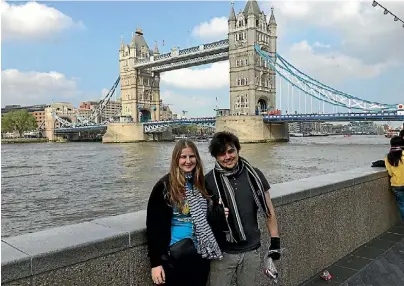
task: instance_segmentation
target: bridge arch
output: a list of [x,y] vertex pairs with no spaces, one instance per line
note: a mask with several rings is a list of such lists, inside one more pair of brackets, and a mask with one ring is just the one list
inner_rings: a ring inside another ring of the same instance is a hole
[[150,110],[146,109],[140,109],[139,112],[139,121],[142,122],[146,122],[151,121],[151,114]]
[[268,107],[268,103],[267,102],[264,98],[260,98],[257,103],[257,106],[259,113],[267,111]]

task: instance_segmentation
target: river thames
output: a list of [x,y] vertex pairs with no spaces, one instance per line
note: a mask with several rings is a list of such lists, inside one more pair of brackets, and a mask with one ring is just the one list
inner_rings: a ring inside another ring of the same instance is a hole
[[[120,144],[78,143],[6,144],[2,145],[2,202],[2,236],[12,236],[58,226],[76,223],[102,217],[132,212],[146,208],[148,197],[155,182],[168,171],[171,154],[174,143],[154,143]],[[327,137],[292,138],[288,143],[250,144],[242,145],[241,155],[248,159],[251,163],[262,170],[271,184],[289,181],[322,174],[347,170],[359,167],[370,166],[373,161],[383,159],[389,147],[389,140],[381,136],[331,136]],[[205,173],[214,165],[214,159],[208,154],[208,142],[197,143],[205,168]]]

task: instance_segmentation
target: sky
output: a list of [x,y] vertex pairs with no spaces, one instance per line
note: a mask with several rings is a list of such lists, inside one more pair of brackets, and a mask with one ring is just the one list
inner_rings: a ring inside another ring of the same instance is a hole
[[[44,2],[14,2],[1,0],[1,105],[19,104],[25,105],[50,103],[54,101],[68,101],[77,106],[82,101],[101,99],[112,86],[119,74],[118,52],[122,35],[126,44],[130,43],[132,33],[140,26],[151,49],[157,41],[161,53],[169,52],[173,46],[183,48],[227,38],[228,26],[227,22],[231,5],[230,1],[172,1],[94,2]],[[314,78],[341,91],[361,98],[389,104],[404,103],[404,28],[389,15],[384,15],[380,7],[372,8],[372,1],[297,1],[258,1],[261,8],[268,16],[273,5],[278,28],[278,53],[299,69]],[[229,63],[225,61],[213,64],[163,73],[161,77],[161,98],[176,113],[186,109],[189,116],[213,116],[216,105],[220,108],[229,108]],[[404,1],[381,1],[377,1],[404,20]],[[281,96],[283,107],[291,109],[291,101],[285,95],[287,88],[283,88],[282,95],[278,97],[278,107]],[[245,1],[236,1],[234,5],[237,14],[245,5]],[[297,94],[294,98],[294,110],[298,108]],[[303,95],[301,99],[300,112],[303,108]]]

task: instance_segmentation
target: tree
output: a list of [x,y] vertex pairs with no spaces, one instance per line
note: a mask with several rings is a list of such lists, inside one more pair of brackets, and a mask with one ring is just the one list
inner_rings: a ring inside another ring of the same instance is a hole
[[8,112],[2,116],[1,123],[1,132],[11,132],[18,131],[20,136],[23,137],[23,132],[28,131],[35,130],[37,127],[37,123],[35,117],[30,113],[26,110],[17,110]]

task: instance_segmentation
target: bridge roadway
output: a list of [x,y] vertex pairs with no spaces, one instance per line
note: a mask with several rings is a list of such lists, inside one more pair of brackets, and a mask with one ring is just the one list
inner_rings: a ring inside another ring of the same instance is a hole
[[[314,114],[302,114],[268,115],[263,115],[263,121],[267,123],[298,122],[340,122],[363,121],[404,121],[404,112],[390,111],[388,112],[356,113]],[[172,120],[148,122],[143,123],[145,133],[154,133],[163,131],[168,128],[183,125],[188,125],[195,124],[202,127],[215,127],[216,117],[204,117],[202,118],[178,119]],[[94,125],[88,126],[62,128],[55,129],[55,134],[68,134],[82,132],[98,131],[102,132],[106,130],[107,125]]]
[[315,114],[303,114],[269,115],[265,115],[263,118],[264,122],[313,122],[317,121],[328,122],[338,122],[361,121],[404,121],[404,111],[403,113],[395,111],[390,111],[386,112],[371,112],[367,113],[363,112],[345,113]]
[[102,132],[106,131],[107,127],[107,125],[91,125],[89,126],[70,127],[64,128],[58,128],[54,130],[55,134],[61,134],[59,135],[66,134],[73,134],[83,132],[93,132],[97,131]]

